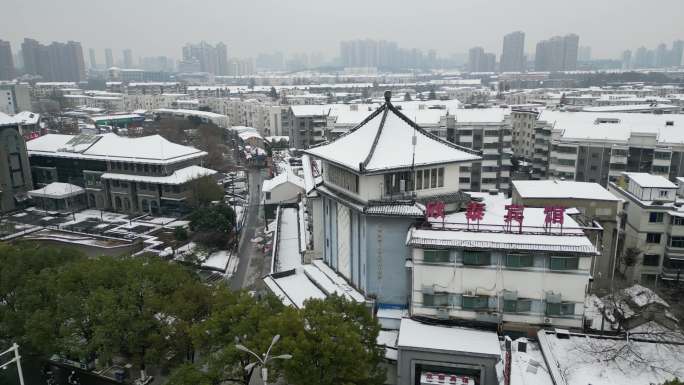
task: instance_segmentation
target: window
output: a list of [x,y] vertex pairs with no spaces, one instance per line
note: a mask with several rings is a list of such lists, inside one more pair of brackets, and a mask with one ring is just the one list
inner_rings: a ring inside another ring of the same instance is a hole
[[671,247],[680,248],[684,248],[684,237],[680,236],[676,236],[678,237],[671,237],[670,241],[670,245]]
[[[358,193],[358,176],[346,170],[328,163],[326,170],[327,170],[327,180],[334,184],[347,190],[353,192]],[[385,179],[387,182],[387,177],[393,175],[385,175]]]
[[549,268],[552,270],[578,270],[579,257],[550,257],[550,261]]
[[480,251],[476,251],[464,250],[463,253],[463,264],[468,265],[483,266],[491,264],[491,260],[489,252]]
[[417,171],[416,172],[416,190],[420,190],[422,189],[423,175],[423,170],[419,170]]
[[506,267],[532,267],[534,263],[534,258],[532,255],[516,254],[508,254],[506,257]]
[[662,198],[666,198],[668,195],[668,191],[666,190],[660,190],[659,192],[659,196]]
[[435,293],[433,294],[423,294],[423,306],[448,306],[448,299],[449,297],[447,293]]
[[439,168],[438,170],[437,168],[438,176],[438,183],[437,181],[438,187],[444,187],[444,168]]
[[265,198],[266,200],[270,200],[271,198],[271,192],[265,192]]
[[660,262],[660,255],[656,254],[644,254],[643,257],[642,265],[645,266],[659,266]]
[[436,170],[438,169],[431,169],[430,178],[430,184],[431,188],[436,188],[437,186],[437,174]]
[[426,263],[448,263],[451,259],[449,250],[424,250],[423,255],[423,261]]
[[466,177],[460,177],[459,179],[459,183],[470,183],[470,178]]
[[680,226],[684,225],[684,217],[672,217],[671,220],[671,222],[673,225]]
[[670,158],[670,153],[666,152],[654,152],[654,158],[656,159],[669,160]]
[[549,315],[555,316],[570,315],[574,315],[575,309],[575,303],[546,303],[546,314]]
[[532,307],[532,300],[526,299],[519,299],[517,300],[504,300],[504,311],[511,313],[517,313],[530,312]]
[[647,233],[646,238],[646,243],[648,243],[657,244],[661,242],[661,233]]
[[462,309],[485,309],[489,307],[489,296],[468,296],[464,295],[462,298]]
[[663,222],[664,214],[663,212],[651,212],[649,215],[649,222],[652,223],[661,223]]

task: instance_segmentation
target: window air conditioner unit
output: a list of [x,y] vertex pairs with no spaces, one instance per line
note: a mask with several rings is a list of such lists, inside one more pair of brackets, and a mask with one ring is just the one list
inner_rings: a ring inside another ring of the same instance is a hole
[[549,325],[552,324],[552,319],[550,318],[544,318],[544,323],[545,325]]

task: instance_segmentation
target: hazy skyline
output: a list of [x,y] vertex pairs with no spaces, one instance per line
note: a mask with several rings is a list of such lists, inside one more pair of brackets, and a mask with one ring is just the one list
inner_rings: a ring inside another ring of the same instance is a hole
[[663,41],[669,46],[673,40],[684,39],[684,28],[676,15],[684,14],[684,0],[661,0],[652,4],[637,0],[578,0],[565,3],[537,0],[514,1],[506,0],[453,1],[423,0],[378,0],[374,1],[284,0],[225,1],[211,0],[121,0],[110,2],[91,0],[4,0],[0,7],[3,11],[0,39],[9,40],[16,54],[25,36],[44,42],[74,40],[81,42],[86,53],[88,48],[96,48],[98,62],[104,62],[104,48],[113,48],[117,60],[121,60],[123,48],[132,48],[135,57],[164,55],[179,59],[184,43],[205,40],[211,43],[222,41],[227,44],[229,56],[254,56],[261,52],[281,51],[288,54],[322,52],[329,58],[338,54],[340,41],[361,38],[394,40],[404,48],[436,49],[440,56],[465,52],[473,46],[482,46],[487,51],[501,55],[503,35],[516,30],[525,31],[525,53],[533,53],[537,41],[556,35],[576,33],[580,36],[580,45],[591,46],[593,58],[618,58],[624,49],[635,49],[641,45],[652,48]]

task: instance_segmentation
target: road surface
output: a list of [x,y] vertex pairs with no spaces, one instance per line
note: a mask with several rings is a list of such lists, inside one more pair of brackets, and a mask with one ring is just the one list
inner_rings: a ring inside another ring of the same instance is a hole
[[250,201],[247,210],[247,217],[241,233],[238,250],[239,263],[236,271],[232,278],[231,287],[235,290],[252,287],[258,280],[261,276],[262,267],[264,263],[264,256],[262,252],[256,248],[251,241],[255,236],[255,231],[264,226],[262,214],[260,211],[260,191],[263,178],[260,170],[256,169],[249,169],[248,177]]

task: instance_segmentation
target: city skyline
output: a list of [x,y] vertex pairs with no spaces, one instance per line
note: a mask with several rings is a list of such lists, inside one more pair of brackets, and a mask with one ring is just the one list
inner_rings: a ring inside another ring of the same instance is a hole
[[[314,7],[312,2],[303,0],[285,3],[269,1],[259,4],[225,4],[209,1],[191,5],[180,1],[171,1],[163,4],[170,10],[166,16],[148,21],[144,40],[140,39],[138,17],[130,17],[132,12],[144,14],[149,7],[159,12],[155,2],[141,3],[124,0],[114,12],[108,12],[98,4],[83,5],[81,0],[55,4],[41,0],[9,0],[6,6],[17,16],[6,21],[3,39],[10,41],[15,48],[26,36],[41,41],[81,41],[85,49],[94,48],[97,53],[97,60],[103,62],[102,52],[106,47],[118,52],[128,48],[139,56],[166,56],[181,59],[180,47],[189,42],[204,40],[212,44],[223,40],[227,45],[230,56],[245,57],[279,51],[289,54],[299,53],[305,45],[308,52],[320,52],[329,57],[336,56],[340,41],[364,38],[396,41],[402,46],[427,51],[433,48],[442,58],[454,53],[466,53],[472,46],[482,46],[486,51],[500,54],[503,36],[515,30],[524,31],[528,55],[537,42],[551,36],[575,33],[582,37],[583,45],[592,46],[592,56],[599,59],[619,58],[624,48],[635,49],[641,46],[654,46],[684,37],[675,20],[663,19],[658,12],[645,10],[634,0],[620,2],[620,19],[609,17],[615,13],[615,4],[609,1],[598,3],[582,0],[567,6],[532,0],[523,8],[501,1],[492,1],[482,4],[468,1],[455,4],[421,3],[423,17],[415,19],[415,7],[401,7],[401,0],[389,9],[386,0],[363,5],[363,13],[352,2],[331,13],[329,7]],[[408,22],[413,26],[405,32],[394,28],[385,28],[376,19],[387,12],[395,23]],[[167,24],[176,22],[180,25],[190,17],[205,20],[190,31],[169,29]],[[233,17],[238,12],[242,14],[260,15],[260,23],[270,28],[249,29],[252,18]],[[53,17],[57,13],[80,14],[79,23],[63,23]],[[684,4],[676,0],[666,0],[662,7],[666,7],[674,14],[684,12]],[[102,23],[109,24],[108,17],[117,27],[110,30],[100,28]],[[28,15],[34,23],[20,23]],[[605,20],[610,20],[611,28],[604,28]],[[247,39],[243,35],[243,30],[251,30]],[[298,23],[285,22],[296,17]],[[505,17],[506,22],[491,22]],[[99,34],[87,33],[94,28]],[[569,17],[558,18],[559,13]],[[339,26],[331,30],[328,25]],[[455,16],[459,22],[451,22]],[[484,22],[488,28],[480,28]],[[528,7],[536,12],[527,12]]]

